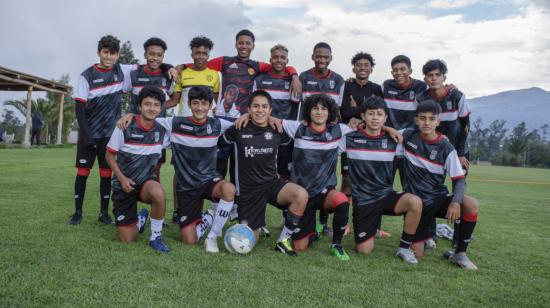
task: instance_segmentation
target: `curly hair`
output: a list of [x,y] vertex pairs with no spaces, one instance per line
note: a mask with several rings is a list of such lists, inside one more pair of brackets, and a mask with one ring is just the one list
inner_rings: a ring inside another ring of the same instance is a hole
[[369,61],[372,67],[376,66],[375,65],[375,62],[371,54],[364,52],[358,52],[352,57],[351,62],[352,65],[355,65],[356,62],[362,59],[365,59]]
[[162,48],[165,52],[167,49],[167,44],[162,39],[155,37],[151,37],[153,38],[150,38],[146,41],[145,42],[143,46],[146,51],[149,46],[158,46]]
[[208,38],[204,36],[199,36],[195,37],[191,40],[189,45],[190,49],[201,47],[204,47],[210,49],[208,50],[212,50],[214,45],[214,43]]
[[143,100],[144,99],[148,97],[153,98],[159,100],[163,105],[165,101],[165,95],[163,91],[159,88],[154,86],[147,86],[143,87],[138,96],[137,101],[140,106]]
[[110,52],[114,53],[118,53],[120,50],[120,40],[117,38],[111,35],[105,35],[100,39],[98,43],[98,47],[97,51],[99,52],[100,50],[104,48],[109,50]]
[[327,122],[330,123],[335,121],[339,116],[339,109],[337,105],[334,100],[330,97],[324,94],[314,94],[306,98],[304,102],[304,106],[303,119],[309,123],[311,123],[311,111],[315,106],[320,105],[328,109],[329,112]]

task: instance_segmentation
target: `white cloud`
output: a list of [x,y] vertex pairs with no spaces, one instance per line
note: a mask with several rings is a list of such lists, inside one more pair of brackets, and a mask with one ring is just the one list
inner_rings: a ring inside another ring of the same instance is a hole
[[444,9],[452,9],[465,7],[473,4],[477,2],[479,2],[479,0],[432,0],[428,2],[427,6],[431,8]]

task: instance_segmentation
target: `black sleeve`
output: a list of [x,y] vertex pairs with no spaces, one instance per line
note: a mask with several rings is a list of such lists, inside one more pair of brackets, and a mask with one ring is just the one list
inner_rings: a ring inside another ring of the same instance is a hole
[[464,195],[465,195],[466,186],[466,182],[464,178],[459,178],[453,182],[453,193],[452,202],[456,202],[460,204],[463,204]]
[[469,115],[465,117],[459,117],[459,120],[461,125],[461,129],[460,134],[458,138],[457,145],[457,152],[458,156],[465,156],[466,148],[466,144],[469,132],[469,128],[470,122]]
[[85,107],[84,103],[77,101],[75,101],[75,111],[77,119],[79,126],[79,132],[80,138],[83,138],[85,146],[93,145],[95,144],[89,127],[85,113]]
[[350,119],[354,117],[359,117],[360,119],[360,108],[358,107],[351,107],[350,105],[351,101],[350,96],[351,95],[349,89],[350,84],[346,81],[343,94],[342,103],[340,110],[344,123],[347,123]]
[[174,67],[170,64],[164,63],[162,63],[159,68],[161,69],[162,73],[166,74],[171,68],[172,68]]
[[283,132],[282,134],[281,132],[280,145],[281,145],[285,146],[290,144],[292,142],[292,138],[289,137],[286,133],[287,132]]
[[219,140],[218,144],[223,145],[227,145],[231,144],[235,142],[237,138],[237,131],[235,127],[236,126],[231,126],[231,127],[227,129]]
[[377,84],[375,84],[373,90],[373,95],[383,98],[383,95],[381,86]]

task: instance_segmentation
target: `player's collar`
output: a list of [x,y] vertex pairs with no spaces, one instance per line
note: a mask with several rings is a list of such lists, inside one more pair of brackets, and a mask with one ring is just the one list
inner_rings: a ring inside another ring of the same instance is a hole
[[149,131],[155,127],[155,121],[153,121],[153,125],[151,127],[147,128],[142,124],[140,118],[141,120],[140,115],[136,115],[136,122],[139,127],[143,130],[145,131]]
[[144,72],[149,75],[152,76],[157,76],[161,74],[163,72],[159,69],[156,71],[151,71],[146,64],[145,66],[144,64]]
[[322,74],[321,76],[315,68],[312,69],[312,73],[316,78],[323,79],[327,79],[332,75],[332,71],[329,69],[328,68],[327,74],[323,76]]
[[96,70],[100,72],[108,72],[112,70],[114,66],[110,68],[107,69],[101,68],[97,65],[99,64],[94,64],[93,66],[95,70]]
[[205,118],[204,121],[200,122],[195,120],[193,117],[194,116],[188,116],[188,119],[193,123],[200,126],[201,126],[207,123],[208,118]]
[[444,135],[439,132],[436,131],[437,137],[435,139],[429,140],[423,137],[422,133],[420,133],[420,137],[422,141],[426,142],[428,144],[433,144],[437,143],[442,139],[444,138]]
[[377,135],[372,135],[367,132],[365,128],[359,130],[360,133],[371,139],[378,139],[386,135],[384,131],[381,131],[381,133]]
[[436,100],[440,100],[444,98],[449,94],[447,89],[445,88],[444,87],[444,92],[443,94],[439,96],[434,93],[433,92],[433,95],[431,91],[428,91],[428,93],[432,99]]
[[409,77],[409,82],[404,86],[399,86],[398,84],[398,87],[404,90],[404,89],[408,89],[412,87],[414,81],[413,78]]

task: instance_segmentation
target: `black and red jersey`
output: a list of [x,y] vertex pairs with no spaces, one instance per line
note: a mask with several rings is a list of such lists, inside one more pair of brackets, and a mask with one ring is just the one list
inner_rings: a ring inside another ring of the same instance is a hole
[[415,128],[415,122],[414,120],[417,103],[415,99],[418,94],[425,91],[427,89],[427,85],[423,81],[414,79],[411,78],[409,84],[402,88],[393,79],[387,80],[383,83],[382,88],[383,95],[388,109],[388,118],[386,124],[389,126],[398,130],[408,128]]
[[167,73],[163,73],[160,69],[154,72],[149,70],[146,65],[139,65],[138,67],[130,72],[130,78],[132,98],[132,112],[136,114],[140,114],[137,99],[141,89],[146,86],[154,86],[162,90],[165,96],[165,99],[162,110],[159,116],[163,118],[166,114],[165,102],[173,92],[173,83]]

